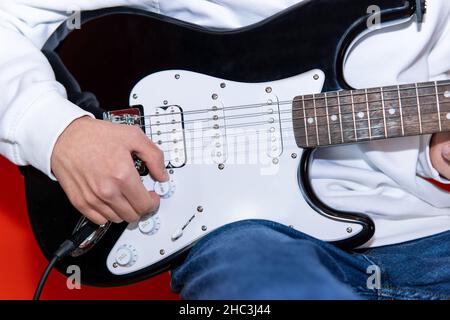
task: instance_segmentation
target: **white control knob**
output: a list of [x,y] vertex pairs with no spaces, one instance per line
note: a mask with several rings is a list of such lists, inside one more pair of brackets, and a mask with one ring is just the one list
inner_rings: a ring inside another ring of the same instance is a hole
[[167,181],[165,182],[155,182],[154,186],[154,190],[156,194],[158,194],[161,198],[166,199],[172,196],[175,190],[175,186],[173,183],[173,181]]
[[136,251],[132,246],[128,245],[129,246],[125,245],[119,248],[116,253],[115,258],[117,264],[123,267],[127,267],[133,265],[137,258],[135,252]]
[[140,221],[138,223],[138,227],[139,229],[142,233],[151,235],[157,232],[159,229],[160,224],[159,219],[157,216],[152,216],[149,215],[142,217]]

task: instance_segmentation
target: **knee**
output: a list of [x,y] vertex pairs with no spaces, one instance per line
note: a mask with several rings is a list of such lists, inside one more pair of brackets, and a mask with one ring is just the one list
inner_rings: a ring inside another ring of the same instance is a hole
[[273,296],[281,296],[288,297],[287,292],[294,292],[295,288],[289,289],[297,284],[297,278],[309,277],[309,270],[315,266],[311,265],[316,259],[316,245],[308,236],[297,233],[295,239],[288,234],[279,230],[269,223],[246,221],[227,226],[209,235],[195,246],[184,263],[172,271],[172,286],[174,290],[180,292],[183,298],[196,299],[215,298],[222,299],[244,298],[261,299]]

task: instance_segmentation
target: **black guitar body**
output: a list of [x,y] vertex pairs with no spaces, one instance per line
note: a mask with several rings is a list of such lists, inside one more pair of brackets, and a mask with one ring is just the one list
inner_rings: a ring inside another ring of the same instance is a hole
[[[326,74],[325,91],[349,88],[343,77],[343,65],[346,53],[355,39],[367,29],[368,7],[377,4],[381,9],[382,23],[411,18],[416,10],[415,1],[393,0],[313,0],[306,1],[260,23],[233,31],[211,30],[157,15],[126,8],[112,9],[82,13],[83,27],[70,33],[64,24],[46,44],[44,51],[54,68],[57,79],[66,86],[70,100],[101,117],[102,111],[127,108],[130,91],[138,81],[148,75],[162,70],[181,69],[241,82],[258,82],[278,80],[300,74],[315,68],[323,70]],[[50,258],[61,242],[69,237],[81,215],[70,203],[58,183],[52,181],[34,168],[26,167],[24,171],[29,214],[38,243],[46,257]],[[83,283],[99,286],[122,285],[138,281],[168,269],[183,256],[182,252],[175,258],[166,259],[158,265],[126,276],[116,276],[110,273],[106,266],[106,256],[126,226],[122,224],[112,226],[101,241],[89,252],[77,258],[70,257],[57,264],[57,269],[64,274],[68,265],[80,265]],[[310,152],[306,152],[301,168],[302,184],[311,204],[318,211],[325,211],[337,217],[344,215],[364,225],[364,232],[338,245],[349,248],[360,245],[370,239],[375,229],[371,220],[363,215],[357,214],[336,212],[322,204],[309,186],[307,170]]]

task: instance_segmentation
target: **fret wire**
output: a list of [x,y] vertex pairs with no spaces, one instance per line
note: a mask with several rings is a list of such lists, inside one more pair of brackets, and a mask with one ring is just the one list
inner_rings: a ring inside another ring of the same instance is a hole
[[402,132],[402,136],[405,136],[404,124],[403,117],[403,108],[401,98],[401,94],[400,87],[401,86],[397,85],[398,93],[398,97],[400,113],[401,128]]
[[381,87],[380,90],[381,96],[382,108],[384,124],[385,135],[386,139],[388,136],[387,125],[386,116],[385,107],[385,103],[383,91],[383,87]]
[[419,97],[418,86],[416,82],[415,86],[417,101],[417,105],[419,121],[419,126],[420,134],[422,134],[423,133],[422,124],[421,114],[420,101]]
[[318,124],[317,114],[316,101],[315,94],[313,94],[313,101],[314,113],[316,128],[317,141],[317,145],[320,145],[319,131]]
[[355,113],[354,103],[353,90],[350,90],[351,102],[351,104],[353,116],[354,132],[356,141],[358,141],[358,137],[356,128],[356,124]]
[[368,91],[366,88],[365,91],[366,102],[367,110],[367,117],[369,132],[369,138],[372,139],[372,132],[370,114],[370,109],[368,95]]
[[435,85],[436,99],[438,115],[439,132],[440,131],[442,131],[441,114],[440,111],[440,105],[438,89],[437,83],[435,80]]
[[306,144],[308,148],[309,145],[308,136],[308,132],[306,116],[305,101],[304,96],[302,96],[303,111],[304,115],[305,134],[306,140]]
[[338,91],[337,94],[338,105],[339,115],[340,123],[341,135],[342,143],[344,143],[344,136],[342,120],[341,107],[340,100],[340,96]]
[[329,143],[332,144],[331,135],[330,123],[329,118],[328,102],[327,99],[327,94],[326,91],[324,95],[326,114],[327,121],[328,135]]

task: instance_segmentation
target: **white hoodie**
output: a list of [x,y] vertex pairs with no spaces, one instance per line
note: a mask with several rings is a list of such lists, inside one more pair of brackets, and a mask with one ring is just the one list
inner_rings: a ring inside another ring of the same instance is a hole
[[[32,165],[51,177],[50,159],[55,142],[63,130],[75,119],[88,114],[67,100],[65,90],[55,79],[52,69],[40,50],[55,29],[64,22],[74,9],[88,10],[118,6],[134,6],[205,26],[236,28],[259,21],[302,0],[142,0],[1,0],[0,8],[0,153],[18,165]],[[450,195],[427,182],[423,177],[430,177],[445,183],[430,163],[428,146],[430,135],[323,149],[318,151],[312,170],[313,182],[317,192],[326,203],[338,209],[368,213],[375,221],[377,228],[375,236],[369,245],[374,246],[401,242],[450,230]],[[420,31],[413,22],[373,33],[356,46],[349,55],[345,70],[347,81],[356,88],[360,88],[421,81],[446,79],[450,77],[450,0],[429,0],[427,18]]]

